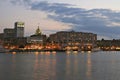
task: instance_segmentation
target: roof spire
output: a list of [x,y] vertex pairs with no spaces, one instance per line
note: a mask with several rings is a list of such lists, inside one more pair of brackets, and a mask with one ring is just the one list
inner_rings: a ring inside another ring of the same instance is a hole
[[34,34],[38,35],[41,35],[41,31],[39,27],[39,25],[37,29],[36,28],[36,33]]

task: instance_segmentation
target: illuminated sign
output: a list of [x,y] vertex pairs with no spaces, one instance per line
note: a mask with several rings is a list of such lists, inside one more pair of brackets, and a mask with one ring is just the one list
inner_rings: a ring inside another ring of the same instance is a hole
[[24,27],[24,22],[17,22],[17,27]]

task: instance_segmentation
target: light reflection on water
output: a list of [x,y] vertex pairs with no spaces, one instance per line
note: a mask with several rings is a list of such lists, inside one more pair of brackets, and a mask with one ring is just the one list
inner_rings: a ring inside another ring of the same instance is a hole
[[35,59],[34,72],[34,80],[39,80],[37,79],[43,80],[47,80],[51,79],[52,80],[56,80],[55,77],[56,79],[55,75],[56,77],[56,70],[55,72],[56,68],[55,65],[56,67],[56,61],[55,54],[54,52],[51,56],[50,53],[51,52],[45,52],[47,53],[42,54],[44,53],[41,54],[41,52],[39,57],[38,53],[39,54],[38,52]]
[[89,80],[90,79],[91,80],[91,79],[92,73],[91,75],[92,68],[91,55],[92,54],[87,54],[87,69],[86,74]]
[[120,72],[120,52],[94,52],[96,53],[88,52],[76,53],[69,52],[71,53],[66,53],[60,52],[62,53],[50,52],[36,52],[34,53],[25,53],[7,54],[0,54],[0,80],[120,80],[119,76]]

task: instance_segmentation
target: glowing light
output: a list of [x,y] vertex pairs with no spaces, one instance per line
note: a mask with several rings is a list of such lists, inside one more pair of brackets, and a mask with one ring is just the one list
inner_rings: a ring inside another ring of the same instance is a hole
[[50,51],[48,51],[47,50],[46,55],[50,55]]
[[88,51],[88,53],[91,53],[91,51]]
[[16,54],[16,52],[12,52],[12,54]]
[[38,53],[40,52],[35,52],[36,55],[40,54]]
[[88,49],[91,49],[91,46],[88,46]]
[[42,56],[44,53],[44,52],[40,52]]
[[81,53],[84,53],[84,51],[81,51]]
[[70,54],[72,52],[70,51],[66,51],[67,54]]
[[73,51],[73,53],[77,54],[79,52],[77,51]]
[[120,47],[116,47],[117,50],[120,50]]
[[52,51],[53,54],[56,54],[56,51]]

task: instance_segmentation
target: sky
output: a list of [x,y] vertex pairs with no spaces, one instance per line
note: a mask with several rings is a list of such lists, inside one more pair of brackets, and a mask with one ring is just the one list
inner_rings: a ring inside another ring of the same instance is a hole
[[89,32],[94,33],[98,35],[98,39],[103,39],[101,38],[108,39],[120,39],[120,0],[0,0],[0,32],[3,32],[3,29],[6,28],[14,28],[14,24],[16,21],[20,21],[25,22],[25,36],[29,36],[35,33],[35,31],[37,28],[39,26],[43,34],[48,34],[46,35],[52,34],[58,31],[69,31],[71,30],[83,32]]

